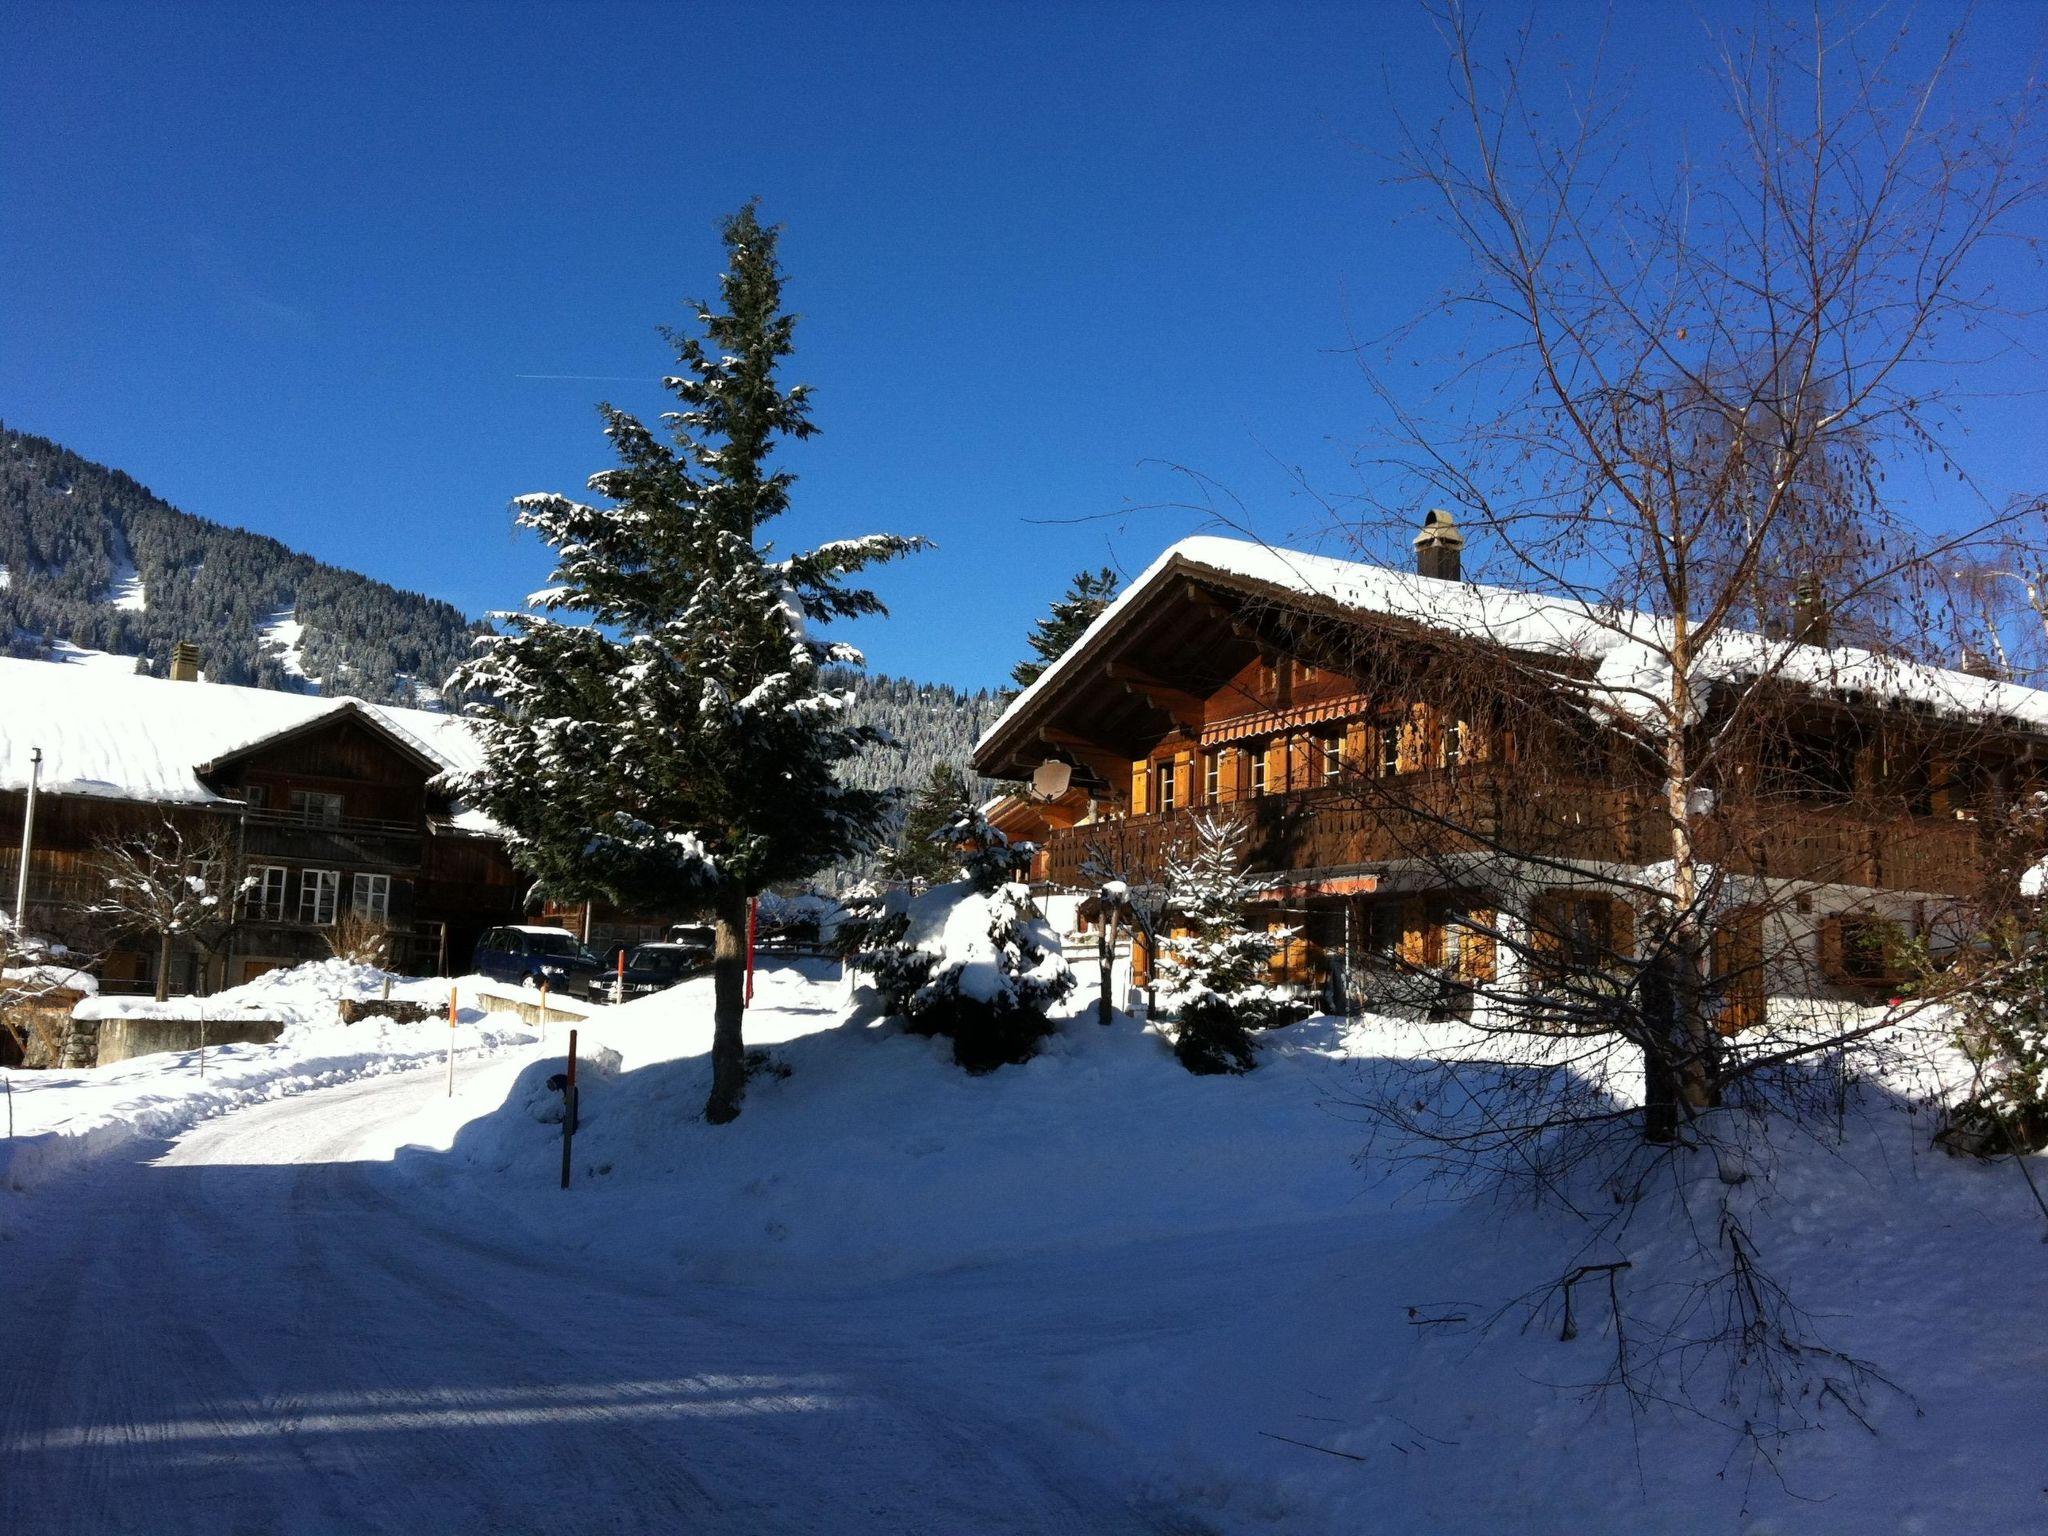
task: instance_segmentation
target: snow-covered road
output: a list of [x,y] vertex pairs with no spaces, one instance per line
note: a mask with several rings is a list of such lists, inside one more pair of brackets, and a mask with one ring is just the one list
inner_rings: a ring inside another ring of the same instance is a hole
[[650,1285],[515,1240],[485,1212],[451,1210],[388,1163],[394,1132],[442,1082],[435,1070],[370,1080],[239,1111],[127,1159],[111,1156],[47,1192],[31,1224],[0,1245],[10,1319],[0,1376],[0,1532],[548,1532],[715,1529],[738,1532],[1113,1532],[1160,1529],[1063,1457],[1038,1427],[920,1373],[899,1339],[863,1351],[846,1318],[732,1290]]

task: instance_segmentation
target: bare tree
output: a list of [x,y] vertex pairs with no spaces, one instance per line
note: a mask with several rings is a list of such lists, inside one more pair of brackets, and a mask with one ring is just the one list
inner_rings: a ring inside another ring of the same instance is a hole
[[174,948],[181,939],[210,954],[219,948],[236,926],[245,881],[235,843],[225,826],[209,820],[191,828],[167,817],[146,832],[112,839],[99,846],[96,860],[101,892],[85,910],[113,931],[153,937],[157,945],[155,999],[167,999]]
[[[1451,507],[1486,578],[1544,598],[1518,602],[1424,579],[1387,600],[1385,622],[1307,622],[1274,606],[1274,642],[1352,674],[1367,697],[1430,701],[1386,724],[1389,758],[1348,762],[1343,790],[1433,906],[1379,946],[1380,978],[1424,1012],[1468,1017],[1476,1041],[1360,1098],[1407,1154],[1437,1158],[1450,1173],[1514,1177],[1588,1216],[1589,1246],[1613,1241],[1641,1200],[1702,1154],[1721,1168],[1719,1205],[1698,1230],[1710,1298],[1665,1319],[1648,1354],[1620,1355],[1614,1379],[1648,1400],[1655,1359],[1694,1368],[1712,1350],[1730,1362],[1729,1402],[1756,1441],[1823,1402],[1856,1403],[1877,1374],[1820,1346],[1762,1262],[1747,1219],[1772,1166],[1764,1142],[1840,1125],[1856,1070],[1916,1044],[1904,1025],[1923,1007],[1773,1009],[1765,991],[1830,992],[1786,983],[1820,964],[1804,905],[1820,887],[1879,886],[1959,889],[1938,845],[2028,785],[2029,751],[1992,696],[1925,663],[1991,672],[2042,611],[2020,504],[1995,505],[1960,466],[1956,412],[1964,366],[2004,343],[2019,318],[1988,278],[1985,259],[2043,194],[2034,97],[1951,106],[1959,32],[1922,62],[1881,17],[1838,27],[1818,12],[1725,38],[1716,57],[1726,139],[1644,171],[1597,59],[1585,88],[1539,84],[1533,27],[1495,49],[1456,0],[1433,10],[1449,64],[1450,110],[1405,132],[1399,169],[1468,260],[1431,312],[1357,358],[1391,425],[1348,531],[1370,552],[1409,538],[1417,503]],[[1918,514],[1901,488],[1914,472],[1947,483],[1964,516]],[[1438,348],[1442,377],[1418,400],[1388,366]],[[1881,924],[1857,930],[1874,953],[1835,958],[1880,984],[1889,974]]]

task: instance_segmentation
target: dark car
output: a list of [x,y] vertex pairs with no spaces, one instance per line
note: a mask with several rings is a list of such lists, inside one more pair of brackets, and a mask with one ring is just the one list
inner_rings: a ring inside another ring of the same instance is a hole
[[[712,951],[709,944],[674,941],[642,944],[628,951],[624,973],[624,997],[628,999],[664,990],[703,971],[711,963]],[[599,979],[593,994],[609,996],[617,982],[608,977]]]
[[479,941],[474,956],[474,970],[496,980],[538,987],[544,981],[551,989],[576,995],[589,995],[602,980],[602,962],[567,930],[553,927],[511,926],[488,930]]

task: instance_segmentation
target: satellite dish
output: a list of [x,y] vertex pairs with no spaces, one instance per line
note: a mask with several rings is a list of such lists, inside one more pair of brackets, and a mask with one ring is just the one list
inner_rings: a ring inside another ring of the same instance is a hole
[[1065,794],[1070,786],[1073,769],[1071,764],[1055,759],[1046,759],[1032,775],[1031,785],[1034,796],[1044,800],[1054,800]]

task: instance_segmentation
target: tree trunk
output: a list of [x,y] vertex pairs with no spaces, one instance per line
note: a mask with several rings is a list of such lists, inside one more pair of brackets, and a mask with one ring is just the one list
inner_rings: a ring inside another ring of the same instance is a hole
[[703,1114],[711,1124],[727,1124],[738,1116],[745,1085],[745,1061],[743,1030],[748,898],[740,894],[721,898],[715,911],[714,984],[714,1033],[712,1047],[712,1085]]
[[174,940],[171,932],[166,931],[160,935],[160,945],[155,986],[155,1001],[162,1002],[167,1000],[170,980],[170,969]]

